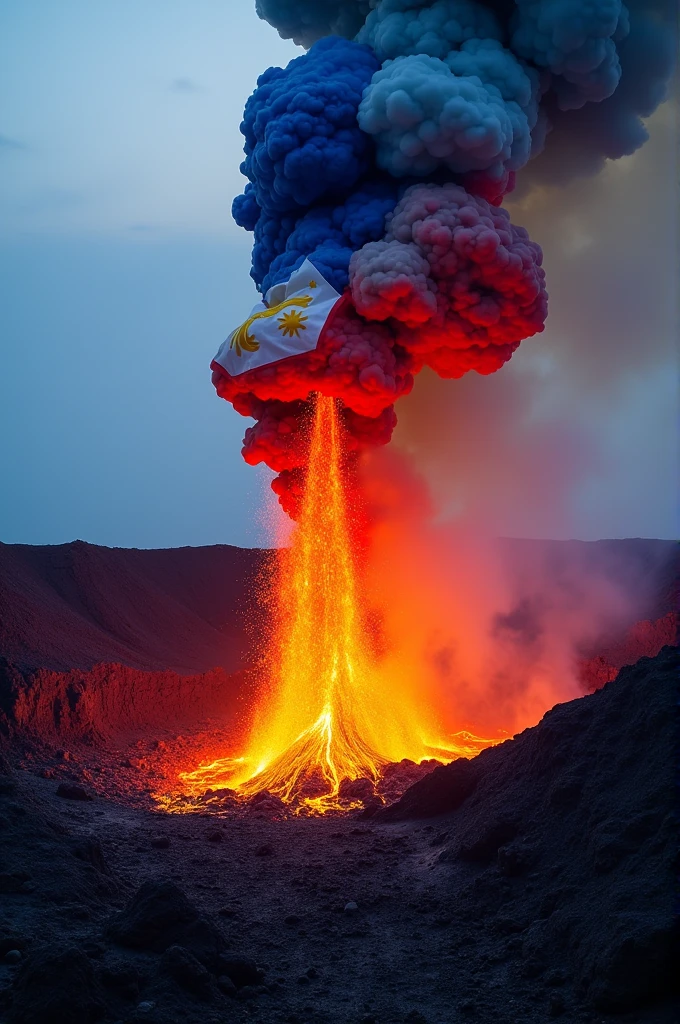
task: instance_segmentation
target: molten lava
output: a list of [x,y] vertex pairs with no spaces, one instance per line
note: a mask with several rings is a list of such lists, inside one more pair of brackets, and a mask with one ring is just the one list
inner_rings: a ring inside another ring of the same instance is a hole
[[236,759],[222,758],[180,775],[185,793],[197,795],[210,788],[231,787],[246,798],[264,790],[312,814],[348,806],[339,802],[342,781],[366,778],[376,784],[385,765],[406,758],[417,760],[435,756],[443,759],[474,754],[490,743],[462,733],[447,743],[426,741],[439,732],[433,711],[414,702],[414,688],[400,691],[376,669],[367,636],[351,536],[342,430],[336,399],[317,395],[310,440],[305,493],[291,548],[283,553],[278,579],[278,618],[272,642],[272,682],[258,702],[245,757]]

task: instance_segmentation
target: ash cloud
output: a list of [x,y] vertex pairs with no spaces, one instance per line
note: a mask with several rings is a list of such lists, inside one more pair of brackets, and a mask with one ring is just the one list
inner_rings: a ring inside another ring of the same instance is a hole
[[[416,686],[425,705],[440,709],[441,736],[463,729],[488,739],[509,736],[533,724],[551,706],[580,696],[592,682],[583,673],[584,665],[613,638],[620,639],[640,619],[654,617],[660,579],[667,569],[671,545],[655,542],[603,542],[596,544],[491,539],[472,519],[442,523],[427,483],[408,458],[393,447],[364,454],[364,482],[372,517],[366,590],[381,626],[382,647],[377,670],[403,687]],[[642,623],[652,637],[654,626]]]
[[549,537],[677,536],[675,484],[678,457],[677,408],[677,217],[669,215],[668,204],[676,186],[676,105],[660,110],[650,125],[651,143],[631,159],[611,165],[598,177],[574,181],[565,189],[543,187],[510,206],[512,214],[534,232],[543,230],[546,269],[551,279],[551,314],[544,336],[526,343],[502,372],[486,379],[470,374],[455,384],[455,395],[431,374],[420,375],[409,401],[400,405],[395,444],[419,466],[430,483],[439,516],[461,522],[473,522],[490,535]]
[[[514,219],[517,212],[536,237],[551,239],[549,224],[578,191],[543,202],[544,189],[598,174],[612,161],[636,152],[648,138],[645,122],[666,97],[673,68],[676,9],[668,0],[488,0],[258,0],[257,12],[283,35],[311,48],[284,68],[270,68],[261,76],[244,114],[246,189],[234,202],[234,218],[254,236],[252,276],[260,291],[287,279],[308,257],[344,297],[342,311],[313,352],[234,377],[215,369],[216,390],[242,413],[265,421],[249,431],[243,455],[286,473],[274,486],[290,511],[304,462],[304,447],[298,434],[313,389],[343,400],[352,451],[388,440],[396,419],[391,404],[412,389],[414,375],[427,366],[443,377],[461,377],[473,371],[486,376],[504,366],[523,340],[542,332],[547,313],[547,290],[540,247]],[[567,465],[592,457],[580,426],[565,426],[559,452]],[[512,407],[532,407],[528,371]],[[466,398],[451,390],[443,417],[454,416]],[[588,305],[589,279],[574,306],[576,320]],[[599,347],[617,380],[620,358]],[[435,460],[441,436],[436,431],[427,459]]]

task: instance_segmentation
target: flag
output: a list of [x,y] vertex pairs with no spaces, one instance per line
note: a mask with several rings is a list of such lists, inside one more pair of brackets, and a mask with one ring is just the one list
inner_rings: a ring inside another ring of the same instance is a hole
[[226,338],[213,361],[213,366],[226,370],[229,375],[236,376],[253,369],[313,350],[316,346],[324,327],[341,296],[316,269],[308,258],[289,279],[270,288],[263,299],[253,309],[249,317]]

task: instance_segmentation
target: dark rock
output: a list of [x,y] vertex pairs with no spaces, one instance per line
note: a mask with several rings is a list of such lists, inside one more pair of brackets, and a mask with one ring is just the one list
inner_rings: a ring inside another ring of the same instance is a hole
[[545,971],[545,966],[540,959],[533,957],[529,957],[524,963],[520,972],[522,977],[528,979],[533,979],[538,977]]
[[677,990],[677,976],[678,930],[670,912],[664,917],[656,918],[643,914],[622,914],[607,923],[606,941],[593,965],[593,976],[588,987],[588,996],[595,1007],[605,1012],[629,1011],[650,1002],[657,1001]]
[[499,848],[509,842],[516,837],[518,830],[517,824],[509,820],[501,820],[483,824],[481,828],[474,830],[463,839],[458,849],[458,855],[461,860],[472,863],[487,863],[497,856]]
[[256,848],[254,852],[255,856],[263,857],[266,856],[271,856],[274,854],[274,850],[273,846],[269,843],[264,843]]
[[4,962],[10,965],[16,965],[20,963],[22,959],[22,954],[20,950],[16,949],[10,949],[4,956]]
[[375,799],[375,792],[373,782],[367,778],[359,778],[351,780],[345,777],[340,784],[338,794],[340,798],[344,800],[357,801],[364,803]]
[[103,874],[111,877],[112,873],[106,861],[101,845],[97,839],[93,838],[89,838],[78,842],[73,848],[73,854],[80,860],[89,864],[102,874]]
[[383,768],[376,787],[379,795],[385,802],[392,803],[398,799],[412,786],[430,773],[437,767],[441,766],[441,762],[434,760],[424,760],[418,764],[409,759],[402,759],[400,762],[389,764]]
[[219,973],[228,976],[238,988],[257,985],[264,978],[264,972],[256,965],[255,961],[247,957],[223,955],[219,956]]
[[92,963],[82,951],[74,947],[57,954],[51,949],[40,950],[32,954],[21,969],[16,982],[12,1006],[7,1018],[10,1024],[93,1024],[104,1016],[105,1008]]
[[566,1011],[566,1003],[564,997],[559,993],[552,993],[549,1000],[549,1013],[551,1017],[559,1017]]
[[287,925],[292,926],[300,924],[302,922],[302,918],[295,914],[291,914],[284,918],[284,923]]
[[183,988],[202,999],[206,1000],[210,999],[212,992],[210,975],[204,965],[187,949],[178,945],[173,945],[164,952],[162,960],[163,969]]
[[222,842],[224,836],[222,831],[218,829],[210,832],[206,837],[208,842],[217,843]]
[[510,878],[518,877],[526,872],[532,865],[535,855],[531,848],[521,843],[498,847],[497,858],[498,869],[503,876]]
[[237,998],[243,1001],[256,999],[259,993],[257,986],[246,985],[237,990]]
[[568,775],[563,778],[554,786],[549,795],[549,801],[552,806],[564,810],[570,810],[576,807],[580,799],[583,788],[584,781],[581,777]]
[[250,816],[264,820],[277,820],[290,817],[290,812],[286,804],[279,798],[273,795],[269,795],[266,799],[254,805],[250,805],[249,810]]
[[30,873],[22,870],[18,870],[10,872],[0,872],[0,894],[7,894],[18,893],[25,891],[24,886],[31,878]]
[[226,907],[221,907],[217,912],[219,916],[230,919],[238,916],[238,911],[232,908]]
[[473,762],[461,758],[447,765],[436,768],[408,789],[399,801],[386,808],[375,812],[375,820],[388,822],[432,817],[458,809],[473,792],[478,782],[478,771]]
[[56,795],[65,799],[81,801],[90,801],[94,798],[83,787],[70,783],[60,783],[56,791]]
[[375,795],[373,797],[366,799],[362,810],[358,812],[357,817],[361,820],[368,820],[374,817],[378,811],[384,807],[384,802],[379,796]]
[[0,957],[4,957],[10,950],[18,950],[24,954],[29,946],[29,941],[19,933],[12,929],[9,932],[5,931],[0,936]]
[[137,970],[134,966],[122,961],[115,961],[108,964],[101,970],[100,976],[103,986],[127,1001],[135,1001],[139,998],[140,976]]
[[162,850],[170,848],[170,841],[169,837],[165,836],[159,836],[151,839],[150,842],[150,846],[155,849],[159,849]]
[[99,960],[105,955],[107,948],[102,942],[90,940],[83,943],[82,949],[90,959]]
[[214,964],[224,943],[218,931],[207,921],[201,917],[197,909],[174,883],[169,881],[149,881],[142,886],[132,898],[127,907],[115,916],[108,926],[107,933],[109,938],[121,945],[133,948],[162,952],[174,945],[180,945],[187,949],[205,965],[209,967]]
[[233,998],[237,992],[237,987],[228,975],[220,975],[217,980],[217,986],[222,993]]

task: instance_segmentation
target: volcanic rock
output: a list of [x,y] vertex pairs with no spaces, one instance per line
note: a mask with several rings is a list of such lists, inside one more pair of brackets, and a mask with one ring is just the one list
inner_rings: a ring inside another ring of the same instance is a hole
[[223,994],[231,997],[235,996],[238,990],[231,978],[226,975],[220,975],[217,980],[217,986]]
[[371,780],[367,778],[359,778],[352,780],[346,778],[340,783],[338,795],[341,799],[364,802],[370,801],[375,798],[375,793],[374,786]]
[[57,788],[56,795],[65,799],[80,801],[88,801],[93,799],[92,795],[88,793],[85,789],[77,785],[68,783],[61,783]]
[[216,960],[223,945],[222,936],[199,912],[182,891],[172,881],[150,882],[141,886],[124,910],[115,916],[106,929],[109,938],[122,946],[159,952],[163,952],[173,945],[180,945],[191,952],[204,965],[212,967]]
[[462,861],[481,863],[488,862],[497,857],[500,847],[516,837],[519,828],[516,822],[502,818],[498,820],[484,823],[481,829],[474,830],[463,839],[458,849],[458,855]]
[[209,973],[205,967],[190,951],[179,945],[172,945],[163,953],[162,964],[165,971],[183,988],[202,999],[208,1000],[212,994],[211,981]]
[[418,763],[404,757],[400,762],[387,764],[382,770],[377,786],[379,796],[390,803],[400,798],[406,790],[439,766],[441,762],[434,760],[425,760]]
[[[513,915],[522,934],[523,977],[530,979],[543,975],[551,961],[570,970],[577,993],[603,1012],[631,1011],[668,996],[674,984],[673,866],[677,844],[673,794],[677,650],[667,647],[654,659],[643,659],[593,695],[553,708],[538,725],[501,745],[484,751],[470,765],[476,785],[447,820],[452,841],[438,860],[452,873],[443,888],[459,891],[470,912],[501,933]],[[455,761],[413,786],[398,803],[375,816],[384,821],[440,812],[457,785],[463,761]],[[477,871],[472,886],[462,881],[469,864]],[[513,878],[513,888],[504,890],[504,879]]]
[[34,952],[22,968],[15,984],[12,1006],[8,1016],[9,1024],[93,1024],[105,1015],[105,1007],[92,963],[82,951],[74,947],[59,953],[48,948]]
[[374,816],[374,821],[389,822],[420,818],[427,818],[453,811],[460,807],[475,789],[478,779],[477,765],[461,757],[449,765],[436,768],[408,789],[400,800],[383,810],[378,810]]
[[93,837],[77,841],[72,848],[74,856],[93,867],[99,872],[110,877],[112,873],[106,861],[100,842]]
[[275,853],[274,848],[271,843],[265,843],[257,847],[254,851],[255,856],[262,857],[266,857],[271,856]]
[[256,985],[264,978],[264,973],[251,958],[221,954],[219,958],[219,972],[230,978],[237,988]]
[[138,971],[135,966],[121,960],[110,962],[102,969],[100,976],[103,986],[127,1001],[138,1000],[141,979]]

